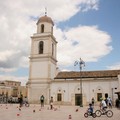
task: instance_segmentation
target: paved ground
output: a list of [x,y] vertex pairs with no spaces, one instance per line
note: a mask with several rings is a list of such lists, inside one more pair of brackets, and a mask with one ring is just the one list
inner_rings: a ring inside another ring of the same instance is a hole
[[[116,109],[117,108],[112,108],[112,110],[114,114],[112,118],[106,118],[108,117],[104,115],[104,116],[93,118],[90,116],[87,118],[84,117],[84,113],[86,112],[87,107],[81,107],[83,108],[76,106],[53,106],[56,108],[53,110],[49,110],[49,106],[45,105],[41,110],[40,105],[30,105],[30,107],[25,107],[25,106],[20,109],[22,110],[19,110],[19,105],[15,104],[9,105],[11,104],[0,104],[0,120],[91,120],[95,119],[93,120],[120,120],[120,110]],[[98,109],[97,105],[96,107],[95,105],[95,109]],[[78,112],[76,112],[76,109],[78,109]],[[69,115],[71,115],[71,119],[69,117]]]

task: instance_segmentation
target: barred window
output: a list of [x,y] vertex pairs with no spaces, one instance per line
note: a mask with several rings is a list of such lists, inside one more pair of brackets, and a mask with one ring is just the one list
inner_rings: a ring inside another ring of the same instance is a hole
[[63,94],[59,93],[57,95],[57,101],[62,101],[62,95]]

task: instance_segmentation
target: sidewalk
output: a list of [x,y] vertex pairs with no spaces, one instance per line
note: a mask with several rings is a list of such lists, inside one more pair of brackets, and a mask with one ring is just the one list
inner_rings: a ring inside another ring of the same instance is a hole
[[[16,104],[10,104],[12,105],[8,104],[7,105],[5,104],[0,104],[0,120],[93,120],[93,119],[96,120],[120,120],[120,110],[119,110],[115,108],[112,109],[112,110],[114,114],[112,118],[106,118],[108,117],[104,115],[104,116],[93,118],[90,116],[87,118],[84,117],[84,113],[86,112],[87,107],[71,106],[53,106],[56,108],[52,110],[49,110],[49,106],[47,105],[43,106],[45,107],[41,109],[40,106],[41,105],[35,105],[33,104],[29,106],[31,107],[27,107],[23,106],[20,111],[18,105]],[[94,107],[97,109],[98,109],[98,107]],[[76,110],[76,109],[78,109],[77,113]],[[70,118],[71,115],[71,119]]]

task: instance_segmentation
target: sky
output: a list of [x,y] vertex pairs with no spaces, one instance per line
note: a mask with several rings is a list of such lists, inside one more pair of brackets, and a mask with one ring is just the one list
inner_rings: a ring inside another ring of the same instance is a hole
[[57,46],[57,58],[58,62],[57,65],[61,71],[79,71],[79,66],[74,66],[75,61],[79,61],[81,57],[85,63],[85,67],[81,69],[84,71],[109,70],[115,70],[120,69],[120,19],[120,0],[59,0],[61,1],[55,0],[1,0],[0,3],[0,80],[10,80],[21,81],[22,85],[25,85],[28,80],[29,72],[29,60],[31,45],[31,38],[30,38],[33,34],[37,32],[37,27],[36,25],[37,21],[40,17],[45,15],[45,8],[47,8],[47,16],[51,17],[54,22],[54,35],[58,43]]

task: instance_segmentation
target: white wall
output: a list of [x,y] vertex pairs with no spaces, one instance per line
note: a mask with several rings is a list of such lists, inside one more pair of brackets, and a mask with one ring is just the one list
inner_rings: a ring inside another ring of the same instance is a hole
[[[82,87],[83,85],[82,89],[84,104],[89,104],[87,103],[91,102],[92,97],[94,97],[97,104],[97,93],[102,93],[104,99],[105,97],[105,93],[108,93],[108,96],[112,98],[113,96],[114,100],[116,96],[112,92],[112,88],[114,88],[118,87],[118,82],[115,78],[115,80],[107,79],[102,78],[104,79],[95,79],[97,80],[93,79],[92,80],[87,79],[82,80]],[[53,96],[54,100],[57,101],[57,92],[58,94],[60,89],[62,94],[63,100],[65,102],[72,102],[70,103],[74,105],[75,103],[75,94],[80,93],[80,90],[77,89],[80,88],[80,81],[78,80],[79,81],[71,80],[57,80],[51,84],[51,96]]]

